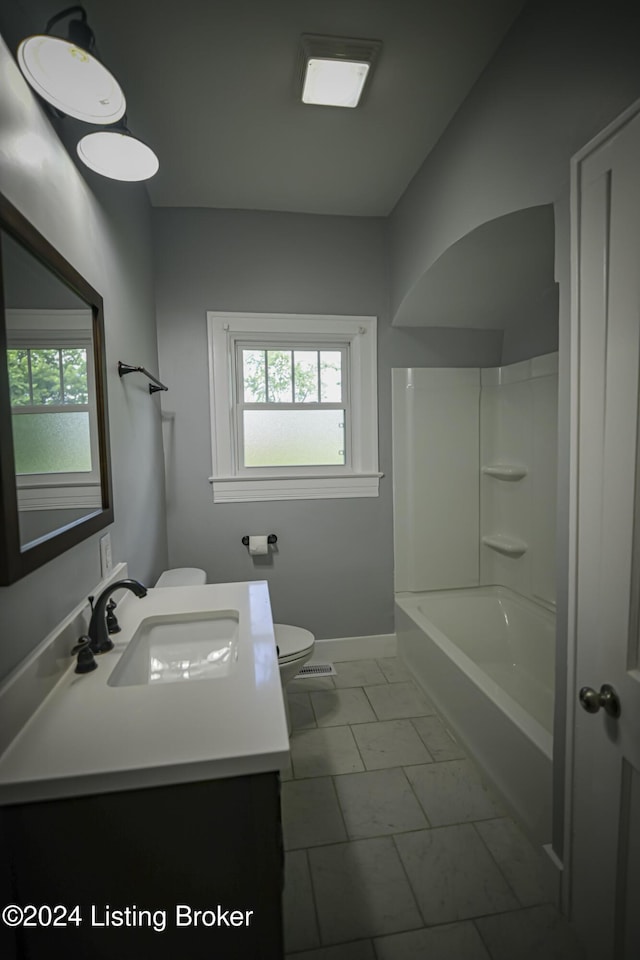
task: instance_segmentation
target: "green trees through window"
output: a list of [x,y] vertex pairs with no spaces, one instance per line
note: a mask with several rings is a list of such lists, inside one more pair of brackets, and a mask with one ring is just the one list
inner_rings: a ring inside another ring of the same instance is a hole
[[39,348],[35,349],[27,348],[8,349],[7,354],[11,402],[12,406],[29,406],[75,404],[88,404],[87,367],[87,350],[83,348]]
[[245,403],[342,403],[342,352],[334,350],[270,350],[242,349],[244,399]]

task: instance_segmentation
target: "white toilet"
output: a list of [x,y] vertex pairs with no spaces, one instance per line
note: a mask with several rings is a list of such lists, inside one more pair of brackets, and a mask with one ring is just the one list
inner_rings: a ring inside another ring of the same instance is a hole
[[291,724],[286,689],[287,684],[293,679],[312,655],[315,641],[315,637],[310,631],[296,626],[274,623],[274,628],[281,682],[282,686],[289,734],[291,734]]
[[174,568],[164,571],[154,586],[159,587],[188,586],[195,585],[204,585],[206,582],[206,575],[205,571],[199,568],[185,567],[180,568]]

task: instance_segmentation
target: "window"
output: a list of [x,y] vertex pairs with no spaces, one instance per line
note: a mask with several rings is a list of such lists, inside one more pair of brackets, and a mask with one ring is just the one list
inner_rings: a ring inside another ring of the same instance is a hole
[[12,415],[13,444],[20,510],[42,510],[60,508],[101,506],[95,422],[96,408],[93,373],[92,314],[84,310],[7,310],[7,358]]
[[309,498],[378,496],[377,439],[376,321],[373,317],[343,317],[208,313],[213,464],[212,484],[215,502]]

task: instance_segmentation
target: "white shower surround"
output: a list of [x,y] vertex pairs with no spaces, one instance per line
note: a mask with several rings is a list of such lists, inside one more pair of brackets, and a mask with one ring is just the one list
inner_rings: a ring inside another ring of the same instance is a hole
[[557,353],[503,367],[487,369],[410,369],[393,371],[394,501],[398,652],[456,735],[463,742],[530,834],[541,844],[551,840],[553,671],[555,638],[555,488],[557,420]]
[[[555,563],[558,355],[554,353],[506,366],[481,370],[480,411],[480,539],[503,535],[516,543],[524,543],[527,550],[516,560],[481,543],[479,583],[504,585],[527,597],[551,607],[555,605]],[[525,467],[527,473],[519,479],[501,478],[486,472],[496,466],[511,468]]]

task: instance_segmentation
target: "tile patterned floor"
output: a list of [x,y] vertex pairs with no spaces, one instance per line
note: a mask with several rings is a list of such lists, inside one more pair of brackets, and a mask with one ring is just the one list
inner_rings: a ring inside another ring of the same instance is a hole
[[285,851],[285,938],[288,960],[516,960],[580,960],[582,953],[568,925],[551,903],[544,861],[482,783],[475,767],[443,725],[431,705],[396,658],[336,663],[337,677],[297,679],[288,688],[293,728],[290,767],[282,773],[282,804]]

